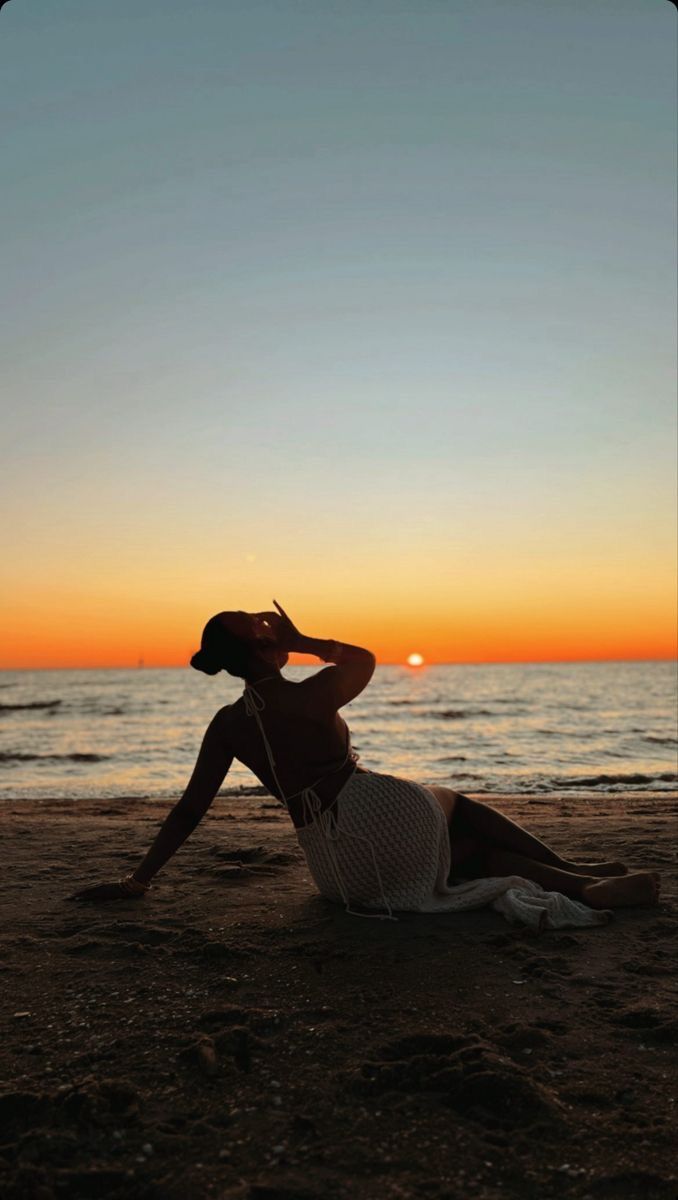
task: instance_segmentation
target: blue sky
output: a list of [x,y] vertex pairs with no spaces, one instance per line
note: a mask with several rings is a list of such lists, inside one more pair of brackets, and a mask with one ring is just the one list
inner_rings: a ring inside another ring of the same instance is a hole
[[205,571],[215,539],[277,562],[280,543],[314,554],[320,571],[335,567],[337,538],[349,540],[362,562],[377,559],[389,581],[406,543],[424,571],[454,544],[487,557],[581,545],[583,557],[641,555],[641,569],[663,579],[672,544],[675,333],[675,10],[663,0],[417,2],[122,2],[11,0],[0,16],[3,310],[0,337],[6,399],[5,503],[17,541],[14,584],[34,578],[28,557],[49,562],[56,536],[73,570],[108,539],[126,571],[125,540],[144,545],[158,571],[191,551]]

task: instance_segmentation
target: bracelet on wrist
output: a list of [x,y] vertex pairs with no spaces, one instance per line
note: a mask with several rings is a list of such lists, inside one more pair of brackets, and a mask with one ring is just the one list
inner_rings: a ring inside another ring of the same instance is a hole
[[151,884],[147,884],[135,879],[132,873],[123,877],[119,881],[119,885],[122,891],[130,895],[141,895],[146,893],[151,888]]

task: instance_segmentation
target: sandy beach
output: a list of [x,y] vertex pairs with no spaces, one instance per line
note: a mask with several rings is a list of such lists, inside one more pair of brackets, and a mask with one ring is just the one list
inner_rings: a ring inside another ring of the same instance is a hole
[[9,801],[3,812],[3,1014],[0,1189],[5,1200],[108,1197],[163,1200],[239,1197],[255,1200],[434,1197],[438,1200],[675,1197],[676,1014],[672,992],[678,928],[673,857],[678,801],[668,794],[484,797],[570,856],[622,858],[631,868],[654,867],[663,873],[660,907],[619,911],[607,927],[536,934],[512,926],[490,910],[458,915],[401,915],[397,923],[356,919],[317,896],[291,827],[271,798],[253,793],[238,812],[238,798],[222,797],[145,898],[96,907],[66,902],[76,888],[118,877],[136,865],[170,806],[167,801]]

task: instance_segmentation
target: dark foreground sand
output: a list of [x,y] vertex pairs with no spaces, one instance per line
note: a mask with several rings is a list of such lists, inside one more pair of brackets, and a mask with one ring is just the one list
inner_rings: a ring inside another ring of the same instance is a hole
[[678,805],[668,796],[495,797],[492,801],[569,855],[621,857],[632,867],[657,867],[664,877],[664,895],[658,909],[621,911],[608,927],[537,935],[511,927],[490,910],[459,915],[405,915],[396,923],[351,918],[316,895],[291,828],[269,799],[256,793],[218,800],[202,825],[163,873],[148,898],[92,908],[64,901],[75,888],[117,876],[136,865],[170,802],[9,802],[3,811],[2,928],[3,1006],[0,1193],[7,1200],[67,1197],[159,1200],[340,1198],[482,1200],[570,1198],[675,1198],[678,1189],[675,1163],[676,1049],[678,1022],[671,992],[678,926],[672,856]]

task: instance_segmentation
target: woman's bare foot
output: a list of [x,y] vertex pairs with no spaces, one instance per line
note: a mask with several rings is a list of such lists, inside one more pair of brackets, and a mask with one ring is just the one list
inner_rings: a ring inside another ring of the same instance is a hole
[[593,876],[600,878],[625,876],[629,871],[623,863],[615,861],[607,861],[609,862],[590,863],[568,862],[564,869],[574,874]]
[[599,880],[584,886],[581,898],[593,909],[602,909],[629,906],[653,905],[657,903],[661,879],[657,873],[640,871],[614,878]]

